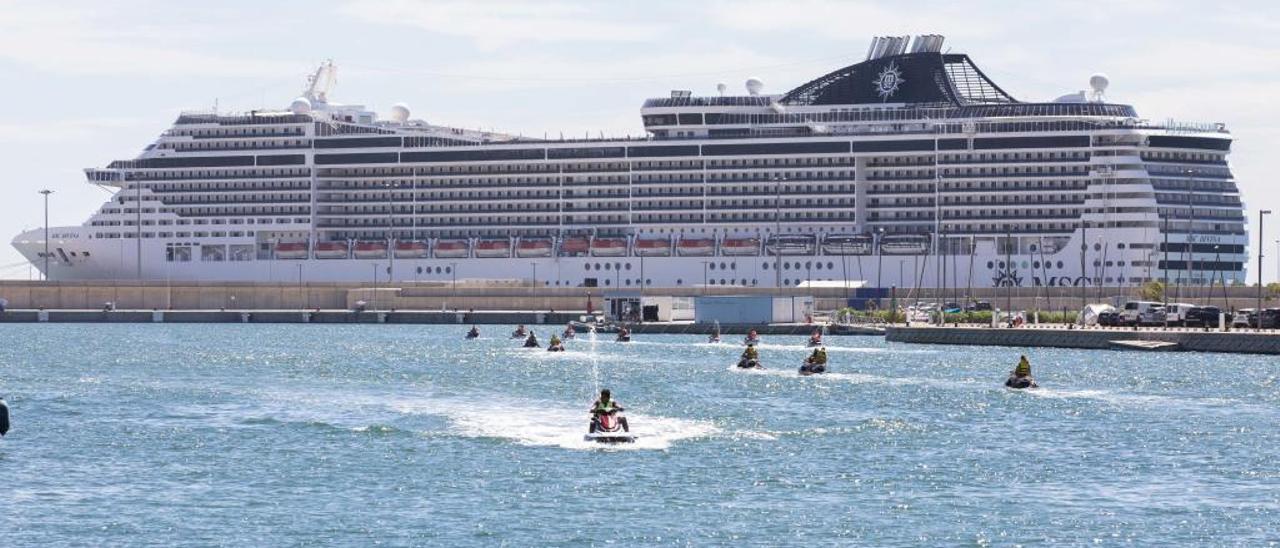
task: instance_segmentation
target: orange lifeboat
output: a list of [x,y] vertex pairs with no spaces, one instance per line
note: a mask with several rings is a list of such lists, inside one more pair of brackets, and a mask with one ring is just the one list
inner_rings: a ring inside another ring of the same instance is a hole
[[393,252],[396,259],[414,259],[427,258],[429,255],[429,247],[426,241],[396,241]]
[[475,250],[475,256],[478,258],[507,258],[511,257],[511,243],[509,238],[485,238],[480,240],[476,243]]
[[360,259],[382,259],[387,257],[388,247],[387,243],[383,241],[359,241],[355,243],[354,254],[355,258]]
[[606,257],[614,257],[625,256],[627,253],[627,237],[598,237],[592,238],[591,245],[591,253],[593,256]]
[[314,254],[317,259],[344,259],[348,257],[349,249],[348,243],[344,241],[325,241],[316,243]]
[[671,256],[671,243],[670,239],[664,238],[637,238],[634,247],[636,256]]
[[438,239],[435,244],[434,249],[434,257],[439,258],[464,258],[469,256],[470,248],[469,241],[465,239]]
[[714,239],[708,238],[690,238],[682,237],[677,244],[677,254],[681,256],[710,256],[714,254],[715,248],[715,243]]

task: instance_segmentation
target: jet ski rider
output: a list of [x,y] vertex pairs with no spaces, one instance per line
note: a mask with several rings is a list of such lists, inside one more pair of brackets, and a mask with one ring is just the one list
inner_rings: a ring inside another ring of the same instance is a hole
[[748,346],[743,352],[741,356],[742,359],[750,361],[758,360],[758,352],[754,346]]
[[[601,415],[611,415],[625,410],[618,401],[611,398],[611,394],[609,389],[602,389],[599,397],[593,404],[591,410],[593,417],[590,426],[589,433],[595,433],[598,425],[598,417]],[[625,417],[618,416],[617,419],[624,432],[629,432],[629,426]]]

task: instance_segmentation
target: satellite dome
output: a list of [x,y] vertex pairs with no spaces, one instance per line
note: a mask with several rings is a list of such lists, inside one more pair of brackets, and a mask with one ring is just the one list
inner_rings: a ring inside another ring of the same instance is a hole
[[395,103],[390,110],[390,119],[397,122],[403,122],[407,121],[410,115],[410,110],[407,104],[403,103]]
[[1092,90],[1098,93],[1105,92],[1109,84],[1109,79],[1105,74],[1097,73],[1090,77],[1089,83]]
[[760,78],[756,77],[751,77],[746,80],[745,86],[750,95],[759,95],[763,88],[764,84]]
[[311,102],[306,97],[298,97],[291,102],[290,111],[294,114],[307,114],[311,112],[312,108]]
[[718,91],[719,95],[723,96],[725,93],[727,89],[727,85],[724,83],[718,83],[716,87],[717,91]]

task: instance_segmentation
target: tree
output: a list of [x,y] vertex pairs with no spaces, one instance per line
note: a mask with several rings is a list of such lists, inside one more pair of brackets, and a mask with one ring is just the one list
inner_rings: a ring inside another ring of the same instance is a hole
[[1144,301],[1164,301],[1165,285],[1160,281],[1152,281],[1145,284],[1141,287],[1141,295]]

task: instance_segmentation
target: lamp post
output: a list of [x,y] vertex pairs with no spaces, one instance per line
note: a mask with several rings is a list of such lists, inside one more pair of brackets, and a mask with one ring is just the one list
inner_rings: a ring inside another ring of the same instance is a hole
[[[786,177],[774,177],[773,180],[775,184],[775,232],[774,236],[775,242],[775,283],[776,289],[780,294],[782,277],[780,267],[781,245],[780,234],[781,236],[781,213],[780,209],[781,203],[780,195],[782,186],[786,182]],[[704,279],[705,277],[705,263],[704,265]]]
[[387,232],[388,272],[388,278],[389,282],[394,280],[394,197],[392,191],[392,187],[399,188],[399,182],[383,182],[387,195],[388,212],[387,217],[388,227]]
[[457,262],[450,262],[451,284],[451,294],[456,297],[456,289],[457,267]]
[[304,309],[308,307],[309,303],[309,298],[303,286],[303,266],[300,262],[297,266],[298,268],[298,284],[300,295],[300,302],[303,306]]
[[1257,300],[1257,308],[1259,315],[1259,327],[1261,326],[1261,322],[1263,299],[1263,260],[1264,256],[1263,249],[1264,245],[1263,240],[1263,235],[1264,221],[1265,216],[1271,214],[1271,210],[1260,210],[1259,214],[1258,245],[1259,248],[1258,253]]
[[882,265],[883,261],[882,246],[882,242],[884,234],[884,227],[877,228],[877,236],[875,240],[877,260],[877,279],[876,284],[877,288],[882,288]]
[[377,291],[378,269],[378,263],[372,264],[373,281],[371,299],[371,307],[375,312],[377,309]]
[[43,195],[44,209],[44,248],[43,255],[44,263],[43,274],[44,280],[49,281],[49,232],[48,209],[49,197],[54,191],[47,189],[43,189],[38,192]]
[[701,261],[703,268],[703,275],[702,294],[706,295],[706,290],[708,281],[707,276],[708,261],[703,260],[705,261]]

